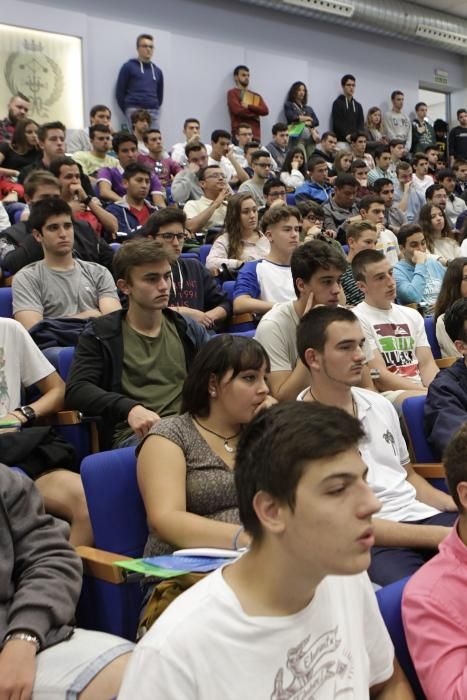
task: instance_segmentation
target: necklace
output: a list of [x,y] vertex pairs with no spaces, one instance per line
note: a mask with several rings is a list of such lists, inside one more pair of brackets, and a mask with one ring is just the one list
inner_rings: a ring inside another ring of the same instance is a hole
[[[358,413],[356,403],[354,399],[353,395],[351,395],[352,401],[352,413],[354,417],[358,418]],[[311,387],[309,387],[308,392],[314,401],[319,402],[319,401],[314,395],[311,390]]]
[[192,417],[193,421],[201,428],[206,431],[210,433],[223,440],[223,445],[226,452],[231,453],[235,452],[236,447],[232,447],[228,445],[229,441],[239,436],[241,431],[240,431],[233,435],[228,437],[226,437],[210,429],[203,425],[193,416]]

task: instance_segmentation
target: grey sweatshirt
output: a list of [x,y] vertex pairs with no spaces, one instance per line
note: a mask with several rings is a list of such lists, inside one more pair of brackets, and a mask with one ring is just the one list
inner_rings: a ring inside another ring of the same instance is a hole
[[81,588],[81,563],[72,546],[67,542],[63,529],[53,517],[44,513],[41,497],[32,481],[0,463],[0,646],[8,633],[22,628],[37,634],[43,648],[64,640],[72,634],[73,628],[72,623]]

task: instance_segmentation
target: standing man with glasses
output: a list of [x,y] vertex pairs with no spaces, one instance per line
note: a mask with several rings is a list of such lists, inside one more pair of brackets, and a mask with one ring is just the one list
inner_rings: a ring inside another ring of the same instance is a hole
[[224,223],[226,212],[226,203],[232,192],[219,165],[209,165],[200,170],[198,176],[199,184],[204,194],[198,200],[191,200],[186,203],[184,210],[187,220],[187,227],[193,234],[204,231],[214,227],[222,227]]
[[186,214],[179,209],[167,208],[152,215],[147,222],[142,232],[164,246],[174,257],[172,265],[172,283],[169,301],[169,308],[193,319],[210,331],[221,331],[227,318],[231,314],[232,306],[225,293],[217,284],[215,280],[205,266],[195,259],[185,259],[180,257],[186,235]]
[[265,206],[266,200],[264,193],[264,185],[271,175],[271,169],[272,163],[271,156],[267,150],[257,150],[252,155],[252,159],[253,174],[252,178],[242,183],[238,192],[247,192],[251,194],[259,207]]
[[354,76],[350,74],[345,74],[341,80],[341,85],[344,93],[337,97],[332,106],[332,130],[336,135],[338,143],[338,148],[350,148],[351,134],[364,131],[364,115],[362,107],[353,97],[356,85],[356,80]]
[[152,35],[142,34],[137,37],[136,45],[138,56],[129,60],[121,67],[117,81],[116,92],[117,101],[122,111],[126,117],[129,130],[132,131],[131,116],[136,110],[145,109],[151,114],[151,128],[159,128],[159,115],[163,100],[164,83],[162,70],[151,61],[154,49],[154,40]]

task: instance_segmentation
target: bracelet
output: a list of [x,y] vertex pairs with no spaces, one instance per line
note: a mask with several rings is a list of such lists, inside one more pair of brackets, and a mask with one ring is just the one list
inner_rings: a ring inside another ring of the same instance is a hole
[[238,551],[238,541],[240,537],[240,536],[244,531],[244,527],[240,526],[236,532],[233,538],[232,543],[232,549]]
[[22,631],[15,631],[6,635],[4,642],[4,646],[7,642],[15,640],[24,641],[31,643],[34,643],[36,647],[36,653],[40,653],[41,645],[39,638],[34,634],[30,632]]

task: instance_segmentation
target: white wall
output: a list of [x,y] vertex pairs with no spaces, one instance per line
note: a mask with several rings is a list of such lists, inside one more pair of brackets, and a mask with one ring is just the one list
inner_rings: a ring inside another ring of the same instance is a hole
[[[409,112],[417,100],[419,83],[432,84],[435,67],[447,70],[449,75],[449,89],[464,99],[464,58],[428,47],[304,19],[227,0],[131,0],[79,0],[53,0],[33,3],[16,0],[14,6],[17,23],[34,28],[72,34],[83,38],[86,110],[96,102],[108,103],[114,110],[113,126],[118,127],[123,118],[114,99],[115,80],[120,65],[135,53],[134,40],[140,32],[154,33],[156,41],[155,60],[165,73],[166,91],[162,122],[165,143],[170,144],[180,139],[181,124],[187,115],[201,118],[204,138],[208,138],[212,129],[230,126],[224,94],[231,85],[231,71],[236,64],[245,63],[250,67],[252,75],[251,87],[261,93],[270,106],[270,116],[263,120],[263,140],[268,141],[270,127],[279,118],[286,93],[292,82],[302,80],[308,84],[311,103],[320,118],[322,130],[328,127],[331,103],[340,90],[340,76],[349,71],[357,76],[357,99],[362,102],[365,111],[375,103],[387,109],[390,91],[397,88],[405,92]],[[0,22],[11,23],[11,3],[0,5]]]

